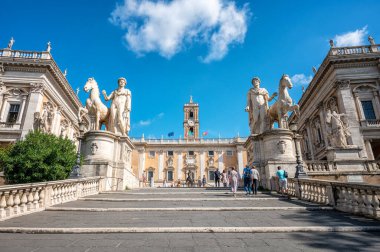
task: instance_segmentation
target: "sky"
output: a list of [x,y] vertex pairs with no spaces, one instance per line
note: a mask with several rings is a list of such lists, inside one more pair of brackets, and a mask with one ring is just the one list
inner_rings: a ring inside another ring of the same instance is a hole
[[334,39],[337,46],[344,46],[368,44],[367,38],[370,34],[376,41],[380,41],[379,11],[380,0],[361,0],[330,1],[325,0],[293,1],[275,0],[271,1],[221,0],[167,0],[163,1],[147,0],[75,0],[58,1],[2,0],[0,11],[0,48],[5,47],[12,36],[16,40],[12,49],[19,50],[44,51],[47,42],[51,41],[51,54],[62,71],[67,70],[67,79],[74,90],[80,88],[79,97],[83,104],[89,95],[82,90],[88,77],[95,77],[101,90],[105,89],[109,93],[117,87],[117,79],[124,76],[128,82],[127,87],[132,91],[131,137],[167,138],[168,132],[174,132],[174,138],[183,137],[183,104],[188,102],[191,94],[199,105],[200,132],[208,132],[207,138],[249,136],[248,116],[245,110],[247,93],[251,86],[251,77],[258,76],[261,80],[261,85],[271,93],[277,92],[279,79],[285,73],[292,77],[294,87],[289,91],[295,103],[302,96],[302,87],[306,88],[313,76],[312,67],[319,67],[329,50],[329,39]]

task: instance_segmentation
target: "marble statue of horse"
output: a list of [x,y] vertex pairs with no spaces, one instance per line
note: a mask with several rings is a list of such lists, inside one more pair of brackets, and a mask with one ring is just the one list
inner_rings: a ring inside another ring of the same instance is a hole
[[270,127],[272,128],[274,122],[278,122],[278,128],[288,128],[287,121],[287,114],[290,110],[294,112],[296,116],[299,116],[299,105],[294,104],[288,92],[288,89],[292,89],[293,85],[289,76],[284,74],[280,80],[278,93],[279,95],[277,100],[268,110],[268,115],[270,122]]
[[84,89],[86,93],[90,92],[89,98],[86,101],[85,107],[80,107],[78,113],[78,117],[81,122],[83,114],[82,113],[90,115],[91,121],[94,119],[95,121],[91,123],[91,129],[96,130],[100,130],[103,123],[108,131],[109,115],[109,110],[103,103],[100,98],[100,94],[98,85],[94,78],[89,78],[85,84]]

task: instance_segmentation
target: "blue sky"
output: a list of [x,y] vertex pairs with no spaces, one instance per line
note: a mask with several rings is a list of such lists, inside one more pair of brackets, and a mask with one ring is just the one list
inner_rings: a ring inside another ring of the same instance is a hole
[[[253,76],[259,76],[263,86],[271,93],[275,92],[282,74],[286,73],[293,77],[295,87],[289,92],[296,102],[302,94],[301,87],[311,79],[313,66],[318,67],[329,50],[328,39],[333,38],[340,44],[368,44],[367,38],[369,34],[380,42],[379,12],[380,0],[346,1],[265,1],[181,0],[157,2],[152,0],[141,1],[129,0],[113,1],[109,0],[51,1],[3,0],[0,12],[0,47],[5,47],[12,35],[16,41],[12,49],[43,51],[48,40],[52,42],[52,56],[62,70],[68,69],[67,77],[74,90],[78,87],[82,88],[88,77],[94,77],[102,88],[109,92],[116,88],[118,78],[123,75],[128,81],[128,87],[132,92],[131,136],[166,137],[168,132],[175,131],[175,139],[182,135],[183,104],[189,101],[190,94],[200,106],[200,130],[209,132],[208,137],[224,137],[245,136],[249,134],[248,117],[244,110],[247,92],[251,86],[250,81]],[[82,91],[78,94],[83,103],[88,95]]]

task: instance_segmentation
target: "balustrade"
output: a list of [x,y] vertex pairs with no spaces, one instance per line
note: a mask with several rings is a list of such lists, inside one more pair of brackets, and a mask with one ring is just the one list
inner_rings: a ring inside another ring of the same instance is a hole
[[[380,219],[380,186],[364,184],[357,184],[308,179],[292,179],[288,179],[288,187],[289,185],[288,194],[291,196],[295,196],[303,200],[332,206],[336,209],[340,211],[352,213],[354,214],[367,216],[373,218]],[[299,192],[296,191],[298,187]]]
[[72,201],[84,196],[96,194],[100,191],[100,183],[101,177],[94,177],[92,178],[87,178],[75,180],[67,180],[43,183],[9,185],[0,187],[0,220],[11,218],[24,214],[43,210],[47,207],[54,205]]

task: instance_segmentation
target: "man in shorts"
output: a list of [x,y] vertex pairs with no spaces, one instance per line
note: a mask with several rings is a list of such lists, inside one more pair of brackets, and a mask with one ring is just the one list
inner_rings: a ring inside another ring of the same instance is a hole
[[287,193],[287,179],[285,175],[285,171],[280,167],[282,166],[279,166],[277,167],[278,171],[276,173],[277,178],[278,176],[279,181],[280,191],[282,196],[284,196],[285,193]]

